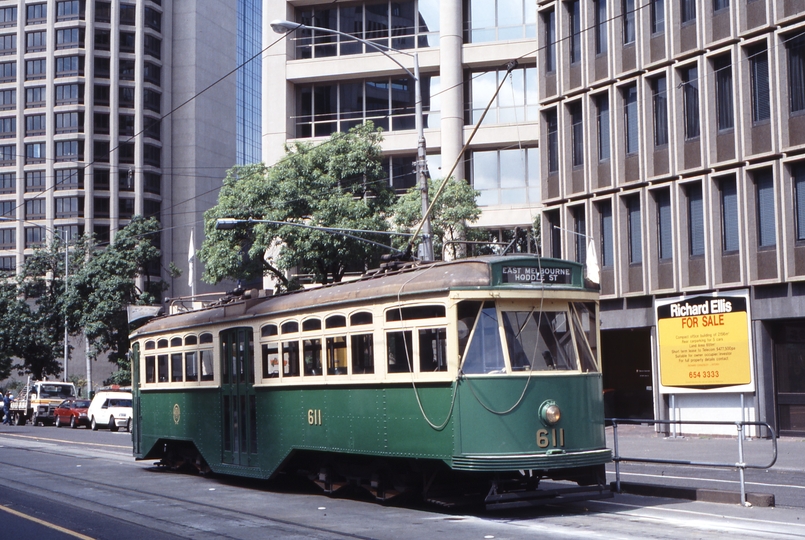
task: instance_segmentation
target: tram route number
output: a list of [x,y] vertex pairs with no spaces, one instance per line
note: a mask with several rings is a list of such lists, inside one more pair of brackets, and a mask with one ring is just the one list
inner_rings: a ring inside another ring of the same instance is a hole
[[322,425],[322,411],[319,409],[309,409],[307,412],[307,420],[309,425]]
[[553,427],[551,430],[545,429],[541,429],[536,432],[536,440],[538,448],[546,448],[550,446],[555,447],[565,447],[565,430],[562,428],[557,429]]

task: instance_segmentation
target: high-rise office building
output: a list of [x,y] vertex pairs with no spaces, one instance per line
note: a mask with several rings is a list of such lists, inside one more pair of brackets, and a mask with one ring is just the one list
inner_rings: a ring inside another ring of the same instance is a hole
[[[586,256],[586,236],[592,237],[601,268],[602,312],[601,316],[604,386],[610,389],[614,416],[767,421],[783,433],[805,433],[805,302],[805,25],[803,3],[789,0],[539,0],[538,7],[540,150],[543,175],[543,253],[583,261]],[[715,329],[726,312],[721,300],[743,314],[746,322]],[[677,333],[667,333],[663,306],[676,299]],[[711,328],[694,332],[686,315],[702,315]],[[730,372],[726,384],[706,379],[719,378]]]
[[150,271],[169,280],[171,297],[190,293],[187,276],[172,280],[165,270],[172,260],[181,268],[186,268],[190,233],[194,228],[197,249],[203,236],[202,214],[217,202],[217,190],[229,166],[260,160],[260,58],[233,70],[260,51],[260,2],[243,0],[235,7],[224,3],[191,3],[168,0],[14,0],[0,2],[0,215],[0,270],[14,271],[33,247],[43,242],[54,230],[69,240],[85,232],[93,232],[99,243],[107,242],[136,214],[158,217],[165,228],[158,242],[163,251],[162,265]]

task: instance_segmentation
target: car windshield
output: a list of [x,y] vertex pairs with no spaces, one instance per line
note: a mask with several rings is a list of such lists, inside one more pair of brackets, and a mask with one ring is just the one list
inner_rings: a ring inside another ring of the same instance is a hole
[[65,398],[74,397],[74,390],[73,386],[63,385],[42,385],[40,389],[40,398]]

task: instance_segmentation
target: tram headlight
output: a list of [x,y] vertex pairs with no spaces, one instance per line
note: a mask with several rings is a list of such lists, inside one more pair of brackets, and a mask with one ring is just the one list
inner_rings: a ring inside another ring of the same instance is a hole
[[547,425],[554,425],[558,423],[561,418],[561,411],[557,404],[553,401],[545,401],[540,408],[540,419]]

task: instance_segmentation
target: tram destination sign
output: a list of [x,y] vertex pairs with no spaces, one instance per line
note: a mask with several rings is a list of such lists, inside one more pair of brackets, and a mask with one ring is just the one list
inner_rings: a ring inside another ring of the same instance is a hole
[[657,318],[659,346],[660,379],[663,387],[713,387],[751,384],[751,368],[747,304],[747,297],[732,294],[681,298],[657,307]]
[[502,283],[513,283],[568,284],[572,284],[572,268],[568,268],[547,266],[534,267],[528,266],[502,266],[501,270],[502,274],[501,278]]

